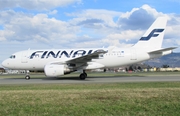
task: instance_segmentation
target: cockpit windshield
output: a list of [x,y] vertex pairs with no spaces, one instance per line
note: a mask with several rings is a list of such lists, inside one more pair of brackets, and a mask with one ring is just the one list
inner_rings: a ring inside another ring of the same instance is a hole
[[11,55],[10,57],[11,59],[15,59],[17,57],[15,55]]

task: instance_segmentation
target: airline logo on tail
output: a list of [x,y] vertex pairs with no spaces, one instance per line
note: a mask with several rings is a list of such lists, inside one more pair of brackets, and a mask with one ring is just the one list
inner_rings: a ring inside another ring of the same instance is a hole
[[160,34],[156,34],[157,32],[160,33],[164,31],[164,29],[155,29],[153,30],[152,30],[150,34],[146,37],[141,37],[141,39],[139,40],[146,41],[148,40],[152,37],[156,37]]

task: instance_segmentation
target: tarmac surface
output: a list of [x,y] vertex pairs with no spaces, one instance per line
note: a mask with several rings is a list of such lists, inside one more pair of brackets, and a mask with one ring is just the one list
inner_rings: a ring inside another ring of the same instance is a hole
[[82,83],[80,84],[87,83],[116,83],[133,82],[163,82],[172,81],[170,82],[176,81],[180,81],[180,76],[155,76],[139,77],[133,76],[135,77],[89,77],[84,80],[80,80],[78,77],[71,77],[65,78],[67,77],[59,78],[48,78],[44,77],[38,78],[33,78],[29,80],[25,80],[24,78],[0,78],[0,85],[5,84],[49,84],[53,83],[60,84],[73,84]]

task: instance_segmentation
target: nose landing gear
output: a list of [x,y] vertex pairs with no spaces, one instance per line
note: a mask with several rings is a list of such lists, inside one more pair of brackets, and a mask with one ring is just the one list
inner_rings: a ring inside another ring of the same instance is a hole
[[25,77],[26,80],[29,80],[30,78],[29,74],[28,76],[27,74]]
[[30,79],[29,71],[27,70],[26,69],[26,74],[25,79],[28,80]]

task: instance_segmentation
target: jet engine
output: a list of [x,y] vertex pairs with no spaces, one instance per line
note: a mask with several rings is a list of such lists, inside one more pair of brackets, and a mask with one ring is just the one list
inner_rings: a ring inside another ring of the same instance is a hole
[[49,77],[55,77],[70,73],[70,72],[74,72],[65,65],[53,64],[47,64],[46,66],[45,64],[44,71],[46,76]]

